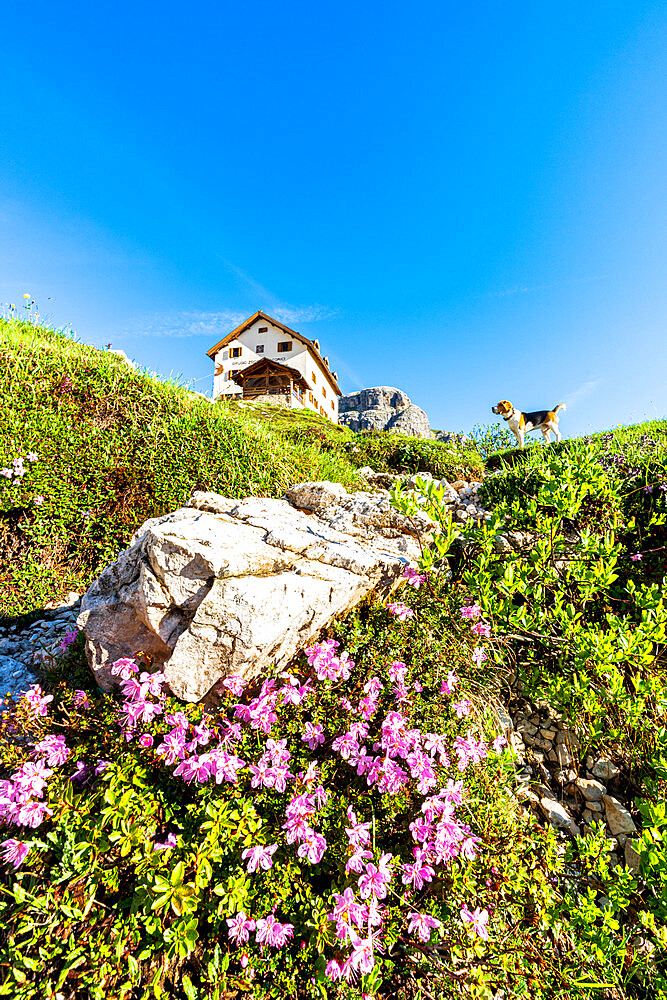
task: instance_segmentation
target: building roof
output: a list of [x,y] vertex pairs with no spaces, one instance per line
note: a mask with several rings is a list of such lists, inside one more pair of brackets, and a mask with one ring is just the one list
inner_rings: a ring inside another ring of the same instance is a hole
[[342,395],[336,379],[324,361],[313,341],[309,339],[266,314],[260,310],[255,313],[222,339],[206,353],[212,360],[218,351],[236,339],[259,319],[266,320],[283,331],[288,335],[303,343],[316,361],[337,395]]
[[267,358],[262,358],[254,363],[242,369],[230,372],[231,379],[242,386],[246,378],[258,376],[262,371],[267,369],[280,374],[287,374],[294,383],[304,390],[309,390],[309,386],[302,374],[290,366],[279,363]]

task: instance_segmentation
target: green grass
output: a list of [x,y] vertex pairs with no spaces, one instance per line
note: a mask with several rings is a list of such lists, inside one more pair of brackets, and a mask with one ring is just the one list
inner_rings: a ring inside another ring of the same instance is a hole
[[24,322],[0,319],[0,467],[11,465],[13,459],[32,451],[40,455],[18,486],[0,477],[0,614],[8,617],[30,613],[70,590],[83,591],[129,541],[134,531],[148,518],[162,515],[182,505],[196,489],[237,497],[248,495],[280,496],[294,482],[329,479],[351,489],[365,487],[355,469],[368,463],[378,470],[428,471],[451,478],[482,472],[479,456],[418,439],[389,435],[356,435],[316,414],[271,407],[212,402],[180,386],[133,369],[114,355],[91,348],[58,331]]
[[[620,426],[611,431],[598,432],[585,438],[591,441],[601,443],[613,439],[619,446],[634,443],[644,436],[652,437],[662,441],[667,441],[667,420],[651,420],[628,426]],[[491,470],[522,463],[538,464],[542,461],[544,445],[541,439],[536,436],[532,440],[528,438],[524,449],[514,448],[501,449],[489,455],[485,462],[487,468]],[[581,437],[548,444],[549,450],[556,453],[570,450],[573,443],[581,440]]]

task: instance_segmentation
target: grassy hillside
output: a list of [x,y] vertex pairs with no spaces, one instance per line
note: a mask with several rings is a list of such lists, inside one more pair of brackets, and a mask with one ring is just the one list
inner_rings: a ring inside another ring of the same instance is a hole
[[[136,685],[133,673],[152,666],[138,649],[123,694],[103,694],[93,683],[79,635],[41,680],[48,700],[37,690],[0,717],[0,814],[9,822],[0,849],[0,998],[81,1000],[284,1000],[667,1000],[667,498],[667,423],[657,423],[502,456],[481,489],[492,520],[455,528],[434,490],[422,502],[442,528],[421,558],[422,587],[400,592],[404,608],[367,601],[328,632],[353,661],[326,646],[293,664],[293,685],[282,675],[227,694],[214,713],[163,694],[159,675]],[[308,415],[211,403],[132,371],[114,358],[47,332],[12,324],[1,329],[5,464],[21,456],[2,492],[4,601],[24,611],[70,582],[85,582],[144,518],[180,503],[193,488],[277,494],[296,478],[334,478],[353,486],[357,466],[480,470],[479,458],[410,439],[356,435]],[[508,714],[524,726],[526,746],[511,732],[517,754],[502,743]],[[551,828],[543,816],[564,809],[578,836]],[[394,504],[408,514],[417,500],[395,495]]]
[[430,442],[388,435],[354,435],[315,414],[285,412],[273,408],[215,404],[183,388],[133,370],[113,354],[95,350],[53,330],[15,321],[0,320],[0,467],[12,468],[12,461],[31,453],[38,455],[23,477],[0,478],[0,614],[15,615],[32,611],[69,590],[84,590],[105,565],[115,559],[142,521],[180,506],[196,490],[208,490],[231,496],[256,495],[280,496],[289,485],[303,480],[330,479],[349,487],[362,486],[355,469],[370,462],[377,469],[425,470],[455,478],[463,472],[481,472],[480,457]]

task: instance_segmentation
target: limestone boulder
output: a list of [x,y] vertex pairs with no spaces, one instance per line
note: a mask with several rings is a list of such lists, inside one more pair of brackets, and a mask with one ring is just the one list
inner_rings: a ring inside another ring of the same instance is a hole
[[322,482],[298,484],[282,499],[259,498],[231,499],[210,493],[196,493],[184,508],[144,523],[115,563],[107,567],[83,597],[78,623],[85,633],[87,658],[100,686],[108,690],[115,684],[109,666],[116,659],[145,651],[165,671],[172,693],[185,701],[199,701],[227,676],[234,673],[249,679],[263,674],[273,665],[284,666],[334,618],[351,608],[369,593],[388,595],[398,583],[406,566],[420,557],[419,537],[428,534],[432,524],[425,514],[409,519],[392,508],[386,495],[362,492],[349,494],[338,484]]
[[427,414],[419,407],[413,404],[405,392],[394,387],[384,386],[376,386],[343,396],[339,400],[339,422],[354,431],[384,431],[428,438],[432,437]]

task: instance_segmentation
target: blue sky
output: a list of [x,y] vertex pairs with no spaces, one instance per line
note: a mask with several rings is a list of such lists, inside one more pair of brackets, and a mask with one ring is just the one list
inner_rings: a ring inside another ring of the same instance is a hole
[[527,410],[568,402],[561,429],[569,435],[667,414],[666,156],[667,8],[663,3],[422,2],[230,2],[49,4],[38,1],[4,9],[0,149],[0,301],[16,302],[28,291],[54,324],[70,324],[84,342],[117,347],[155,371],[178,374],[210,392],[212,367],[205,350],[258,307],[320,341],[346,391],[377,384],[398,385],[428,412],[433,427],[455,430],[494,420],[489,407],[502,397]]

